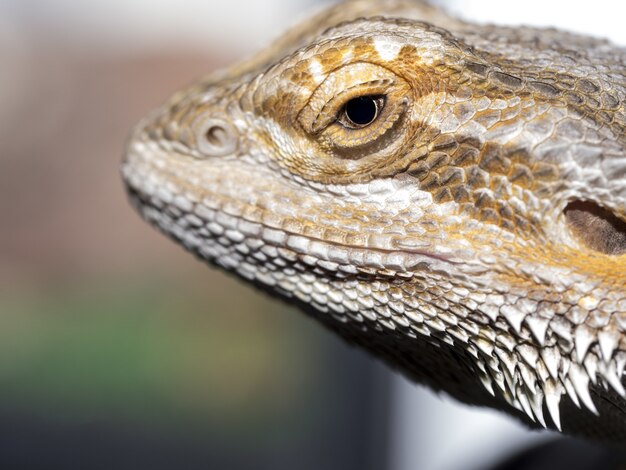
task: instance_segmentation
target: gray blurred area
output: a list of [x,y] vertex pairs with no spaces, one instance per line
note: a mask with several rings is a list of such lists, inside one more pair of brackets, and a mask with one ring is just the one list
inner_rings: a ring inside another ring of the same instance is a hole
[[[141,221],[129,206],[117,171],[127,134],[134,123],[179,88],[198,77],[252,53],[296,21],[330,2],[299,1],[211,0],[96,0],[0,0],[0,333],[0,469],[208,469],[343,469],[448,470],[486,468],[509,454],[548,437],[529,432],[502,416],[453,404],[402,380],[362,352],[352,349],[295,310],[201,264]],[[449,1],[450,7],[469,16],[484,18],[476,2]]]

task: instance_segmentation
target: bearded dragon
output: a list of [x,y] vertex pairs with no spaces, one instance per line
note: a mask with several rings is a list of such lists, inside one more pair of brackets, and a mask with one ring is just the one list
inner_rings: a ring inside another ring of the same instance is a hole
[[501,409],[535,426],[622,444],[626,442],[626,398],[623,377],[626,360],[626,51],[606,41],[551,29],[469,24],[424,2],[404,0],[352,0],[333,7],[292,30],[252,59],[209,76],[182,90],[137,125],[128,144],[121,170],[132,202],[144,218],[199,257],[298,306],[349,341],[363,347],[413,379],[468,403]]

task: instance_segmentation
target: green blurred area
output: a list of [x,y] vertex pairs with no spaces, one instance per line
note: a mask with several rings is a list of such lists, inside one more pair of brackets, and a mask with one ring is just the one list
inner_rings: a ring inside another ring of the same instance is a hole
[[204,288],[198,283],[181,285],[158,278],[96,287],[75,285],[66,291],[3,299],[0,304],[0,396],[3,404],[55,415],[65,420],[96,416],[168,427],[174,422],[244,430],[256,436],[258,426],[266,426],[269,421],[286,421],[309,395],[316,373],[316,361],[303,364],[303,359],[314,357],[313,344],[301,329],[305,322],[300,318],[293,318],[295,312],[256,293],[240,295],[223,289],[223,282]]

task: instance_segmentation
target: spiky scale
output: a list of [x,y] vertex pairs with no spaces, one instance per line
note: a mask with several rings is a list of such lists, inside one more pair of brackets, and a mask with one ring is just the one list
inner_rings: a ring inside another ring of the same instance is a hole
[[523,344],[515,348],[522,358],[531,368],[535,368],[539,358],[539,354],[536,347],[527,344]]
[[517,361],[515,356],[507,351],[502,349],[498,348],[494,351],[506,369],[509,375],[513,375],[517,365]]
[[561,431],[560,411],[559,408],[560,403],[561,395],[559,388],[555,386],[553,381],[546,382],[545,393],[545,399],[547,408],[550,414],[552,420],[556,428]]
[[526,315],[525,313],[512,306],[506,305],[500,307],[500,312],[511,326],[518,335],[521,329],[521,325]]
[[609,362],[612,359],[613,353],[617,347],[621,338],[621,334],[612,328],[605,328],[597,334],[599,344],[603,359],[605,362]]
[[544,393],[540,390],[538,390],[530,397],[530,404],[532,408],[534,414],[538,422],[545,428],[547,428],[543,412]]
[[596,340],[596,336],[591,328],[583,324],[577,327],[574,334],[576,351],[576,356],[578,363],[583,363],[586,354],[588,350],[592,343]]
[[487,373],[479,373],[478,375],[482,383],[485,388],[491,395],[495,397],[496,396],[493,387],[492,381],[490,377]]
[[594,386],[597,382],[597,377],[598,373],[599,361],[596,355],[588,355],[584,362],[584,366],[587,372],[587,374]]
[[518,369],[524,383],[528,390],[532,393],[536,393],[536,376],[533,370],[521,362],[518,366]]
[[599,372],[601,376],[605,378],[608,383],[620,396],[625,397],[626,392],[622,383],[617,373],[615,360],[607,364],[605,363],[600,365]]
[[598,412],[589,392],[589,378],[585,370],[577,364],[571,364],[568,375],[575,390],[582,403],[593,413],[597,415]]
[[525,323],[528,327],[540,346],[545,346],[545,340],[550,320],[546,318],[541,317],[532,315],[528,315],[525,319]]
[[524,413],[535,423],[536,419],[528,397],[525,390],[524,391],[522,387],[518,387],[516,395]]
[[558,377],[559,366],[561,361],[561,356],[557,348],[553,347],[548,347],[540,349],[540,354],[543,362],[547,369],[550,375],[553,379],[557,379]]
[[577,408],[580,408],[580,402],[570,378],[569,377],[565,377],[562,381],[568,395]]

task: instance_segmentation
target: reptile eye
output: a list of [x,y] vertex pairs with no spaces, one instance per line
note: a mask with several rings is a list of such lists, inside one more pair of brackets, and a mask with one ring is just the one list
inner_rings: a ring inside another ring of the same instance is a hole
[[413,101],[413,91],[407,82],[386,69],[377,65],[363,62],[358,62],[343,67],[331,73],[316,89],[298,114],[297,119],[302,129],[327,152],[342,160],[358,160],[364,157],[392,153],[402,145],[409,134],[405,132]]
[[348,128],[357,129],[365,127],[374,122],[377,118],[384,105],[385,97],[382,95],[368,95],[354,98],[349,100],[344,106],[338,119],[341,124]]

